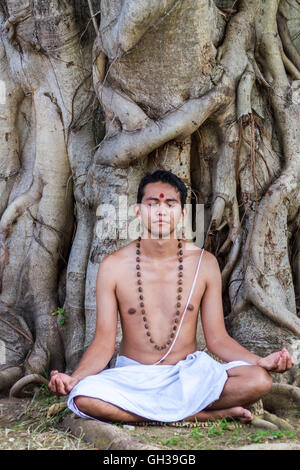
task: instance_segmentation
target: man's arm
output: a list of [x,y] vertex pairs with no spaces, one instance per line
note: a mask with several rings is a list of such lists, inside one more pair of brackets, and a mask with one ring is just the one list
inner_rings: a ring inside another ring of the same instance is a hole
[[85,376],[98,373],[106,367],[114,352],[116,339],[117,323],[118,307],[115,292],[116,284],[114,258],[110,255],[103,259],[99,266],[96,282],[96,300],[97,314],[95,334],[92,342],[83,356],[78,366],[71,376],[80,380]]
[[226,330],[224,320],[222,300],[222,278],[218,262],[215,256],[210,253],[206,253],[207,272],[206,289],[201,300],[201,313],[202,325],[207,348],[210,351],[221,359],[227,362],[238,360],[242,360],[251,364],[261,366],[268,370],[276,372],[283,372],[291,368],[293,364],[291,357],[285,348],[264,358],[261,357],[249,351],[229,336]]
[[49,387],[53,393],[65,395],[70,392],[74,385],[86,376],[97,374],[105,368],[113,355],[115,347],[117,325],[118,307],[115,292],[116,285],[115,274],[115,261],[114,256],[110,255],[103,259],[99,266],[96,282],[96,298],[97,314],[95,334],[92,342],[85,352],[75,371],[70,376],[56,371],[52,371]]

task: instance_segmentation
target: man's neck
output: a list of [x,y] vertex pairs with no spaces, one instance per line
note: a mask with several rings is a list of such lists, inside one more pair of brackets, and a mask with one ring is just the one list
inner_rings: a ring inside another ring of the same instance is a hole
[[141,250],[144,255],[148,258],[155,259],[170,259],[178,256],[178,239],[173,237],[163,238],[142,238],[141,243]]

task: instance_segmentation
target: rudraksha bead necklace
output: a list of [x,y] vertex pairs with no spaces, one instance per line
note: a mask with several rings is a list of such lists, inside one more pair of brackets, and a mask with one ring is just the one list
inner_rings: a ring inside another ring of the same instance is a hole
[[151,344],[153,344],[154,348],[158,350],[162,350],[167,348],[171,344],[176,332],[177,328],[177,324],[179,321],[182,295],[183,287],[182,289],[183,279],[183,265],[182,263],[183,259],[182,240],[178,239],[178,259],[179,263],[178,270],[178,277],[177,300],[176,307],[177,307],[173,326],[170,334],[166,343],[160,346],[156,344],[152,337],[150,330],[146,312],[145,308],[141,276],[141,268],[139,264],[141,260],[140,256],[141,252],[140,247],[141,237],[140,235],[136,244],[136,266],[139,300],[140,307],[145,329],[146,329],[146,334]]

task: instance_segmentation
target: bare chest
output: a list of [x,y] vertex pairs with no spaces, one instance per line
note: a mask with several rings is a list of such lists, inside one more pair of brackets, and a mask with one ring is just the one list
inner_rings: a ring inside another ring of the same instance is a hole
[[141,276],[138,277],[135,264],[130,265],[126,272],[121,271],[118,277],[116,292],[123,329],[134,329],[139,328],[143,323],[143,321],[159,334],[163,330],[169,328],[172,322],[175,322],[176,317],[179,321],[186,307],[186,323],[193,322],[197,317],[201,300],[205,287],[205,281],[199,273],[191,298],[189,297],[195,273],[195,266],[191,263],[184,266],[181,277],[177,265],[167,265],[163,267],[153,264],[146,264],[141,271]]

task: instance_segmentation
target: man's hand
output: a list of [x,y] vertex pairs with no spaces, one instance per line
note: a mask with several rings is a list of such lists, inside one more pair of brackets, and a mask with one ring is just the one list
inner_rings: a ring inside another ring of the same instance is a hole
[[51,377],[48,386],[52,393],[56,395],[57,396],[64,395],[68,395],[72,389],[76,384],[79,380],[68,375],[63,373],[61,373],[56,370],[52,371],[51,372]]
[[288,370],[293,366],[293,362],[291,357],[288,351],[284,347],[282,350],[271,354],[265,357],[260,359],[256,364],[260,366],[271,372],[275,372],[282,373]]

